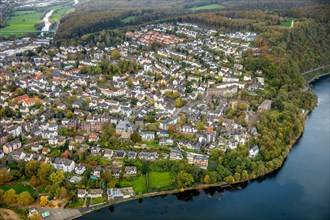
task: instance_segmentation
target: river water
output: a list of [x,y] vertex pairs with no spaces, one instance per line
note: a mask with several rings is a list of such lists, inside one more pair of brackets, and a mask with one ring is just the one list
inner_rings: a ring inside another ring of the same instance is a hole
[[52,11],[47,12],[44,18],[43,17],[44,27],[43,26],[42,31],[49,31],[50,25],[51,27],[51,22],[49,22],[49,19],[54,11],[55,10],[50,10]]
[[154,219],[158,220],[163,219],[169,220],[176,219],[198,219],[202,220],[207,219],[227,219],[276,220],[281,219],[286,220],[329,220],[329,162],[330,104],[329,96],[330,80],[330,76],[326,76],[313,83],[313,89],[318,97],[318,105],[308,117],[303,136],[301,138],[292,149],[282,168],[260,180],[256,180],[244,185],[241,189],[230,190],[225,192],[215,188],[204,190],[187,192],[174,195],[162,196],[127,202],[119,204],[90,213],[80,218],[85,220],[120,219]]

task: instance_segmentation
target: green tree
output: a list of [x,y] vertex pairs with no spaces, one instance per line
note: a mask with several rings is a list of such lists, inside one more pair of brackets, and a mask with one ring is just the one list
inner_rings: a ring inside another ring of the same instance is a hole
[[113,60],[117,60],[120,56],[120,52],[117,50],[113,50],[111,53],[111,57]]
[[5,192],[4,190],[0,189],[0,201],[3,201],[3,197]]
[[9,204],[13,204],[17,203],[17,195],[15,190],[13,189],[11,189],[5,192],[3,197],[3,201]]
[[0,171],[0,184],[3,184],[9,182],[13,179],[13,177],[9,171],[8,169],[4,168],[3,167]]
[[187,171],[180,171],[178,175],[177,176],[177,183],[180,188],[183,188],[187,186],[191,186],[194,182],[194,178],[191,174],[186,172]]
[[49,178],[55,186],[56,185],[60,185],[63,181],[65,179],[64,172],[60,170],[57,171],[52,173],[49,177]]
[[43,184],[48,183],[48,179],[50,175],[54,170],[54,167],[49,163],[45,163],[41,164],[38,170],[38,171],[37,175]]
[[141,137],[137,131],[134,131],[130,136],[131,141],[133,141],[135,143],[139,143],[143,140],[142,139]]
[[18,205],[26,206],[32,204],[34,200],[28,191],[25,191],[21,193],[17,196],[17,201]]
[[40,162],[35,160],[30,160],[25,166],[25,173],[27,177],[30,177],[34,175],[38,175],[37,174],[40,164]]
[[225,177],[224,180],[225,181],[230,184],[234,184],[235,182],[235,181],[234,177],[230,175],[230,176]]
[[199,121],[196,123],[197,130],[200,131],[198,132],[205,130],[205,124],[203,122]]

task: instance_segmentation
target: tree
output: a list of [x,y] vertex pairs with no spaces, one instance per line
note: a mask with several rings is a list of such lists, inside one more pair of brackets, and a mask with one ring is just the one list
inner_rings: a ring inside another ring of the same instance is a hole
[[52,173],[49,177],[50,181],[51,180],[54,185],[60,185],[63,181],[65,177],[63,171],[59,170],[57,171]]
[[40,165],[39,161],[34,160],[30,160],[26,165],[25,168],[25,172],[26,176],[30,177],[34,175],[37,175],[38,170]]
[[17,195],[15,190],[13,189],[9,189],[11,190],[6,191],[3,197],[3,201],[9,204],[15,204],[17,201]]
[[182,98],[177,98],[174,103],[174,106],[178,108],[180,108],[184,105],[182,100],[180,99]]
[[42,164],[41,164],[38,170],[37,176],[39,177],[40,181],[44,184],[48,182],[48,179],[51,173],[54,171],[54,167],[49,163],[44,163]]
[[39,204],[44,207],[45,206],[48,204],[48,198],[46,196],[42,196],[41,195]]
[[111,57],[113,60],[117,60],[120,56],[120,52],[117,50],[113,50],[111,53]]
[[130,136],[131,141],[133,141],[135,143],[139,143],[143,140],[142,139],[141,137],[137,131],[134,131]]
[[0,184],[6,183],[11,181],[13,178],[13,177],[9,171],[10,170],[8,170],[5,168],[4,168],[0,170]]
[[203,122],[199,121],[196,123],[197,129],[199,132],[205,130],[205,124]]
[[180,188],[184,188],[184,187],[192,185],[194,182],[194,178],[191,174],[186,172],[187,171],[180,171],[177,177],[177,181],[178,185]]
[[3,201],[3,197],[5,192],[4,190],[0,189],[0,201]]
[[29,182],[29,184],[30,186],[35,187],[39,186],[41,183],[40,179],[38,177],[34,176],[33,175]]
[[28,191],[25,191],[21,193],[17,196],[17,201],[18,205],[26,206],[32,204],[34,200]]
[[225,177],[224,180],[225,181],[230,184],[234,184],[235,182],[235,181],[234,177],[230,175],[230,176]]
[[204,177],[204,183],[209,184],[210,182],[210,177],[207,173]]

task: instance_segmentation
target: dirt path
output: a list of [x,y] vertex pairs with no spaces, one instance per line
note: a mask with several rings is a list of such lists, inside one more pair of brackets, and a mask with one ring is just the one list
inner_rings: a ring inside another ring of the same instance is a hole
[[1,217],[5,220],[20,220],[17,214],[13,211],[9,209],[1,208],[0,209],[0,213]]

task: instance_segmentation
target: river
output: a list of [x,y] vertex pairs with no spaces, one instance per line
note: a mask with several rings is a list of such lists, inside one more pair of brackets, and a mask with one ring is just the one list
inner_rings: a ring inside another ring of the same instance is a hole
[[285,220],[329,220],[329,163],[330,103],[329,97],[330,80],[330,76],[326,76],[313,83],[313,89],[318,97],[318,105],[308,117],[303,136],[299,140],[292,149],[289,155],[280,169],[262,179],[253,181],[244,185],[241,189],[237,189],[224,192],[216,188],[205,190],[187,192],[174,195],[161,196],[117,204],[112,207],[102,209],[88,214],[79,219],[85,220],[120,219],[167,219],[165,220],[174,219],[226,219],[276,220],[280,219]]
[[51,16],[54,11],[55,10],[50,10],[52,11],[47,12],[44,18],[43,17],[44,27],[43,26],[42,31],[49,31],[50,25],[51,27],[51,22],[49,22],[49,17],[51,17]]

